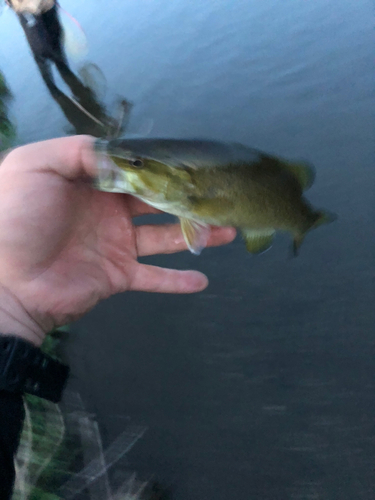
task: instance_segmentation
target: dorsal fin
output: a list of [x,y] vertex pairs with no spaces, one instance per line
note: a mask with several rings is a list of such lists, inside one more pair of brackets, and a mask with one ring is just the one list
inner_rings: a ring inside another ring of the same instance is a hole
[[315,171],[314,167],[306,163],[299,163],[283,162],[284,167],[296,178],[304,191],[311,187],[315,179]]

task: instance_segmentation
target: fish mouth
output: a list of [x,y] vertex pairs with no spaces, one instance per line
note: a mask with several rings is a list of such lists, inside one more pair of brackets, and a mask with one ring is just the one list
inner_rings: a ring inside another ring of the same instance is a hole
[[116,165],[116,163],[107,155],[112,154],[109,150],[109,142],[100,139],[96,141],[95,140],[94,149],[97,159],[97,174],[93,181],[93,187],[98,190],[107,192],[118,193],[129,193],[129,181],[128,183],[126,172]]

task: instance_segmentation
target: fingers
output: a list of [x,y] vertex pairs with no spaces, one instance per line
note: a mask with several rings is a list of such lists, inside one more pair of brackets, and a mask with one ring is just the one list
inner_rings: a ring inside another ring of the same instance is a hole
[[19,147],[15,149],[8,155],[7,159],[19,169],[23,171],[35,172],[40,171],[54,172],[70,180],[72,180],[82,177],[94,177],[97,173],[97,159],[93,147],[94,138],[82,135],[55,139],[34,143]]
[[[144,256],[164,253],[167,254],[186,250],[187,246],[185,241],[179,224],[167,224],[163,225],[146,225],[135,227],[138,256]],[[235,238],[236,232],[234,228],[212,227],[207,246],[217,246],[229,243]]]
[[207,287],[208,283],[207,277],[203,274],[197,271],[182,271],[141,264],[135,266],[133,278],[130,285],[130,289],[136,291],[167,293],[193,293],[201,291]]

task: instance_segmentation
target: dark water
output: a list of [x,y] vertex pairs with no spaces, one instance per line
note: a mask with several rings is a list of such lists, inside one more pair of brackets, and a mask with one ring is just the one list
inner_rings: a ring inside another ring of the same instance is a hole
[[[338,221],[309,235],[297,259],[288,259],[288,238],[279,237],[271,250],[261,257],[248,256],[240,239],[226,248],[205,250],[199,259],[187,253],[146,259],[151,263],[180,268],[197,268],[210,277],[210,287],[196,296],[169,296],[127,293],[106,301],[75,326],[75,338],[70,347],[71,362],[77,383],[91,411],[96,411],[108,443],[121,432],[123,423],[113,416],[122,414],[150,429],[129,455],[129,466],[145,478],[152,474],[172,488],[175,500],[282,500],[286,499],[369,500],[375,497],[374,224],[374,51],[373,6],[371,1],[221,0],[202,2],[129,0],[78,2],[65,0],[62,5],[81,21],[91,46],[87,59],[100,67],[107,79],[107,103],[120,94],[134,103],[130,131],[138,132],[149,118],[155,121],[151,135],[177,137],[199,136],[234,140],[291,158],[306,158],[317,166],[317,179],[308,199],[340,215]],[[12,110],[22,142],[64,135],[69,127],[65,116],[45,88],[15,16],[8,12],[0,18],[0,65],[16,98]]]

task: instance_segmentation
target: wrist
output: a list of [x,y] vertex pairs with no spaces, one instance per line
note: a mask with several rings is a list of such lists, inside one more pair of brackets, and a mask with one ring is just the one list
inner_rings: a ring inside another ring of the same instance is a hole
[[42,343],[45,337],[45,333],[38,323],[33,319],[23,306],[21,302],[13,295],[11,291],[0,285],[0,335],[12,335],[20,337],[25,340],[30,342],[39,347]]

